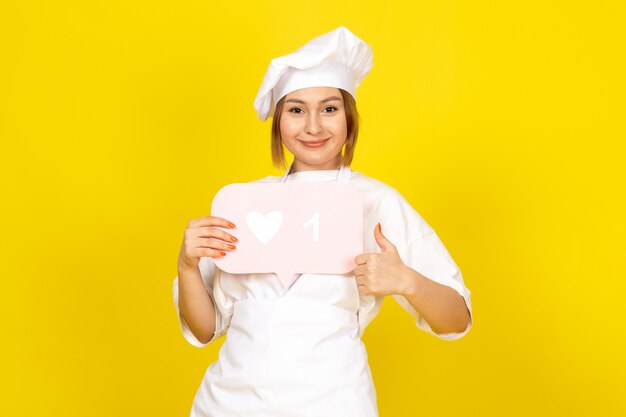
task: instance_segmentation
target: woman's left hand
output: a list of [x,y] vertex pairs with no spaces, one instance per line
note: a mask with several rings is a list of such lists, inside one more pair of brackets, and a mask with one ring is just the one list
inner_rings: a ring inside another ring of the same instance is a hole
[[403,294],[409,284],[410,274],[407,267],[402,261],[395,246],[382,234],[380,223],[374,228],[374,236],[377,243],[381,249],[381,253],[377,253],[361,254],[355,258],[356,267],[353,272],[355,273],[360,295],[367,295],[384,296],[394,294]]

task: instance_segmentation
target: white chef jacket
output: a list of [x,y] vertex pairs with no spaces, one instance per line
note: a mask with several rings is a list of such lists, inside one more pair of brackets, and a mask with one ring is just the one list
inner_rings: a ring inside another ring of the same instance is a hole
[[[219,269],[210,257],[201,257],[199,267],[206,290],[213,299],[216,309],[215,335],[208,343],[202,343],[193,335],[178,310],[178,276],[173,282],[173,298],[184,338],[195,347],[203,347],[227,333],[232,322],[234,312],[239,305],[240,315],[254,319],[259,315],[249,312],[253,305],[264,306],[263,301],[292,299],[301,301],[299,305],[306,305],[308,300],[323,300],[324,305],[333,306],[342,318],[344,312],[350,312],[349,316],[355,316],[355,336],[360,340],[364,330],[379,312],[384,297],[370,295],[360,296],[354,275],[330,275],[302,274],[287,293],[275,274],[230,274]],[[465,286],[461,272],[435,232],[411,206],[398,191],[386,184],[355,171],[348,172],[350,186],[354,187],[361,195],[363,200],[363,231],[364,253],[379,253],[380,249],[375,240],[373,231],[376,224],[380,222],[385,237],[395,245],[403,262],[426,277],[454,289],[462,296],[471,315],[472,309],[469,289]],[[285,177],[270,176],[254,181],[259,183],[294,182],[336,182],[339,170],[320,170],[316,171],[302,171],[290,174]],[[444,340],[453,340],[464,336],[472,326],[472,319],[463,332],[457,333],[437,334],[410,304],[403,295],[391,295],[414,318],[417,327]],[[201,414],[196,405],[203,400],[200,389],[194,401],[192,416],[221,416],[221,414]],[[229,351],[220,353],[220,359],[210,366],[204,379],[210,377],[211,367],[220,366],[220,360],[230,360],[233,353]],[[376,416],[376,411],[351,411],[353,417]],[[372,385],[368,390],[375,409],[375,393]],[[278,415],[278,410],[266,410],[269,415]],[[367,372],[362,370],[361,380],[367,379]],[[326,409],[322,415],[330,417]],[[254,326],[262,326],[261,321]],[[263,302],[254,303],[255,299]]]

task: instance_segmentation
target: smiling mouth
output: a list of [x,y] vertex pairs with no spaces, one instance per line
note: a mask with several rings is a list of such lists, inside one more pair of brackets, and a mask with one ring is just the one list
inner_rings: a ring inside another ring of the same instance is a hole
[[326,143],[329,139],[323,139],[325,140],[313,141],[301,141],[301,142],[304,146],[309,147],[315,148],[316,147],[320,147]]

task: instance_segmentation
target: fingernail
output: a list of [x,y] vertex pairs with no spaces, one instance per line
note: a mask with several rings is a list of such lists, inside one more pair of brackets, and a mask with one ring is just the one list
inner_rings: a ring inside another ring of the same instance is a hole
[[232,245],[229,244],[228,246],[229,248],[234,250],[235,248],[236,250],[236,246]]
[[220,252],[221,257],[222,256],[226,256],[226,253],[224,252]]
[[235,228],[236,227],[235,224],[229,222],[229,227],[231,228]]
[[238,242],[238,239],[236,237],[232,236],[231,237],[231,241],[236,242]]
[[380,223],[378,223],[377,226],[379,232],[382,232]]

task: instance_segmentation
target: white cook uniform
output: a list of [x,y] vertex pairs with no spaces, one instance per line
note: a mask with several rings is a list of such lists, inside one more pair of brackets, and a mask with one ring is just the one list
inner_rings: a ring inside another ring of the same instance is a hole
[[[192,404],[191,417],[372,417],[378,416],[375,389],[361,336],[380,309],[384,297],[360,296],[354,275],[302,274],[289,290],[285,290],[275,274],[231,274],[219,269],[210,257],[201,257],[199,267],[204,284],[216,307],[215,336],[207,343],[201,343],[191,332],[178,310],[178,276],[173,282],[174,302],[184,338],[193,346],[204,347],[225,333],[227,337],[219,352],[218,360],[208,367]],[[337,170],[302,171],[280,177],[270,176],[253,182],[265,183],[314,181],[347,183],[361,193],[364,207],[364,254],[381,252],[373,236],[374,226],[380,222],[384,234],[397,248],[404,263],[434,281],[451,287],[463,297],[471,316],[470,292],[465,285],[460,271],[435,232],[395,189],[363,174],[344,168]],[[417,327],[442,339],[453,340],[461,337],[469,331],[472,321],[462,333],[436,334],[402,295],[391,295],[415,319]]]

